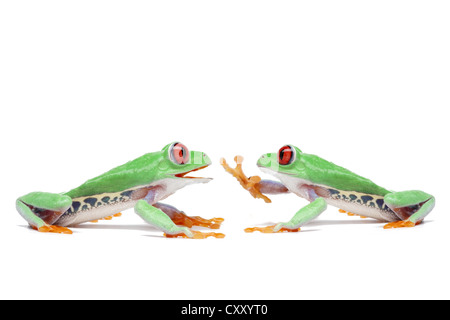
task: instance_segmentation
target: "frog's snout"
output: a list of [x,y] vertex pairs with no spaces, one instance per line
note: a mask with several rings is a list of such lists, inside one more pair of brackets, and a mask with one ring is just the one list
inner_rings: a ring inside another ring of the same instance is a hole
[[257,164],[258,167],[269,168],[275,171],[277,171],[277,170],[279,166],[277,159],[277,155],[272,153],[268,153],[263,155],[258,159]]
[[212,162],[208,155],[206,153],[197,151],[191,151],[191,164],[196,165],[203,166],[207,166],[211,164]]
[[206,153],[202,152],[203,163],[207,165],[210,165],[212,162],[208,155]]
[[262,155],[257,161],[257,166],[259,167],[263,166],[263,162],[264,164],[267,160],[266,159],[266,155]]
[[259,158],[257,162],[257,166],[262,167],[260,166],[266,167],[271,165],[269,164],[273,161],[272,160],[271,154],[264,154]]

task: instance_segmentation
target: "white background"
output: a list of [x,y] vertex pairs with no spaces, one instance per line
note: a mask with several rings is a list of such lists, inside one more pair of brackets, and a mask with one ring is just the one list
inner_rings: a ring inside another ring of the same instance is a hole
[[[450,40],[450,4],[446,1],[237,1],[3,1],[0,5],[0,89],[2,153],[0,259],[0,298],[144,299],[414,299],[450,298],[449,226],[448,197],[449,136]],[[191,240],[162,238],[162,233],[146,224],[130,210],[114,220],[72,228],[74,235],[41,234],[31,230],[15,210],[15,198],[32,191],[63,192],[86,180],[145,153],[155,151],[177,139],[193,150],[206,151],[214,165],[197,174],[216,178],[210,184],[187,187],[165,201],[192,215],[224,217],[224,239]],[[245,156],[244,169],[248,175],[262,174],[254,164],[262,153],[275,152],[286,142],[339,164],[391,190],[421,189],[436,196],[437,205],[424,224],[412,229],[384,230],[378,221],[345,216],[333,207],[297,234],[245,234],[243,228],[288,220],[307,201],[292,195],[272,196],[272,205],[252,198],[218,164],[222,155],[231,163],[236,153]]]

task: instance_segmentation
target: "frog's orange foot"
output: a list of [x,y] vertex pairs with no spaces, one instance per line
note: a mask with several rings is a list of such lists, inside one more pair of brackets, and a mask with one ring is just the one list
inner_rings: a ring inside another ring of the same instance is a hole
[[46,225],[38,228],[34,227],[32,228],[39,231],[40,232],[57,233],[70,234],[74,233],[71,230],[65,227],[53,225]]
[[171,219],[177,225],[181,225],[190,228],[193,226],[199,226],[208,228],[213,229],[219,229],[221,225],[221,224],[224,220],[223,218],[219,218],[205,219],[201,217],[197,216],[191,216],[193,217],[188,216],[181,212],[177,212]]
[[274,231],[275,225],[271,226],[261,227],[252,227],[244,229],[245,232],[247,233],[251,233],[257,231],[261,232],[262,233],[273,233],[292,232],[298,232],[302,229],[299,228],[293,229],[284,228],[284,227],[277,231]]
[[344,213],[345,213],[349,216],[358,216],[363,219],[368,218],[365,216],[360,215],[345,211],[346,210],[340,209],[339,208],[339,212]]
[[[225,234],[221,233],[210,232],[204,233],[205,232],[195,231],[191,230],[191,231],[193,234],[193,239],[204,239],[208,237],[223,238],[225,237]],[[179,237],[184,238],[189,238],[186,234],[182,233],[174,234],[168,234],[164,233],[164,236],[168,238],[175,238]]]
[[266,203],[270,203],[272,201],[268,197],[261,193],[258,187],[258,183],[262,180],[259,176],[254,176],[247,178],[242,169],[243,157],[238,155],[233,158],[236,163],[236,167],[234,169],[229,166],[224,158],[220,158],[220,163],[228,173],[229,173],[237,179],[243,188],[250,192],[250,193],[254,198],[258,198],[263,199]]
[[107,216],[98,220],[93,220],[89,222],[93,223],[97,223],[100,220],[113,220],[111,219],[115,217],[119,217],[123,214],[119,212],[120,213],[115,214],[111,216]]
[[404,221],[397,221],[386,224],[383,228],[385,229],[398,228],[409,227],[413,227],[420,223],[416,223],[406,220]]
[[223,218],[219,218],[205,219],[198,216],[193,216],[195,217],[189,217],[189,218],[194,226],[200,226],[212,229],[218,229],[220,228],[222,223],[224,220]]

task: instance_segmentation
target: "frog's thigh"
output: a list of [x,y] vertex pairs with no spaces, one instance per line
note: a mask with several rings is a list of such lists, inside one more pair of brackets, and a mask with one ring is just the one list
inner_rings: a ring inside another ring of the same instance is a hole
[[143,220],[161,230],[165,233],[169,235],[184,233],[187,237],[193,237],[192,232],[188,228],[176,226],[169,216],[159,209],[151,205],[145,200],[139,200],[135,206],[135,213],[139,215]]
[[415,224],[416,223],[422,221],[431,211],[434,208],[435,200],[433,196],[422,191],[416,190],[412,190],[410,191],[394,192],[386,195],[384,198],[385,203],[395,212],[399,219],[405,221],[409,221]]
[[[33,227],[37,229],[44,226],[51,225],[56,222],[59,218],[72,204],[72,199],[67,196],[59,194],[43,192],[33,192],[17,199],[16,204],[16,208],[23,218]],[[33,211],[32,208],[36,208]]]

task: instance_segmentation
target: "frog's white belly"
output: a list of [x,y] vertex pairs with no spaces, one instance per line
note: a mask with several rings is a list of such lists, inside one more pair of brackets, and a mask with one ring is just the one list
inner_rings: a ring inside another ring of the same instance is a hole
[[381,210],[377,208],[364,205],[348,201],[329,198],[324,198],[328,204],[349,212],[352,213],[363,216],[368,217],[382,221],[390,222],[394,221],[398,221],[399,219],[392,210]]
[[157,190],[152,188],[152,198],[145,200],[152,204],[164,199],[185,186],[192,184],[209,182],[211,178],[197,178],[193,179],[185,178],[172,179],[166,178],[145,186],[138,186],[132,189],[125,190],[121,192],[109,193],[73,198],[72,205],[54,224],[62,226],[71,226],[111,216],[120,212],[134,207],[138,201],[146,196],[151,188],[157,187]]
[[94,220],[98,220],[121,212],[134,207],[138,200],[128,200],[130,201],[119,202],[115,204],[105,205],[94,208],[91,208],[87,210],[83,210],[79,211],[72,215],[63,215],[56,223],[57,225],[64,226],[72,226],[80,224],[85,222],[89,222]]

